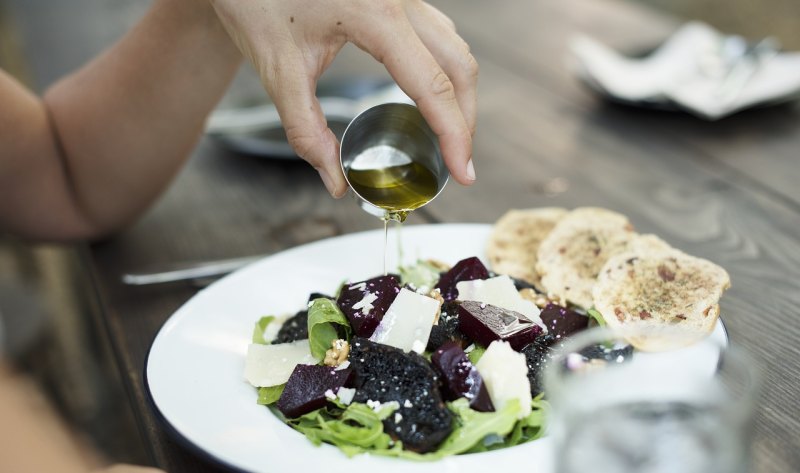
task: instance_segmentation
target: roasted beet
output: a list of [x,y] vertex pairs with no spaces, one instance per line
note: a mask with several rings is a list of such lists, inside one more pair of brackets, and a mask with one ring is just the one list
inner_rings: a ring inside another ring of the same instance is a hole
[[456,287],[457,282],[480,279],[487,279],[489,275],[488,271],[481,261],[476,257],[471,257],[460,261],[449,270],[441,276],[436,286],[440,291],[445,301],[451,301],[456,299],[458,295]]
[[351,379],[353,372],[349,369],[337,369],[327,366],[298,364],[294,369],[276,405],[279,410],[288,418],[294,418],[325,406],[327,400],[326,393],[331,396]]
[[500,340],[507,341],[513,349],[518,351],[532,342],[543,331],[541,327],[520,313],[495,306],[475,301],[463,301],[459,307],[459,329],[469,337],[487,347],[493,340]]
[[444,387],[443,392],[447,400],[453,400],[463,397],[468,399],[470,407],[475,410],[483,412],[493,412],[494,408],[487,389],[479,372],[469,360],[466,354],[458,344],[449,340],[431,355],[431,363],[441,378]]
[[569,336],[571,334],[586,329],[588,326],[589,318],[570,309],[550,302],[540,313],[540,317],[549,333],[558,339]]
[[355,334],[362,337],[369,337],[374,331],[399,292],[400,288],[399,277],[392,275],[378,277],[355,283],[344,285],[337,301],[338,306],[346,316]]
[[285,321],[279,330],[274,341],[271,343],[276,344],[287,343],[308,338],[308,328],[307,324],[308,318],[308,313],[306,309],[297,313],[293,316]]
[[459,346],[463,348],[469,344],[470,340],[459,329],[458,307],[459,303],[454,301],[450,302],[445,302],[442,307],[439,319],[437,324],[433,325],[426,348],[427,351],[432,352],[439,348],[441,345],[450,340],[457,342]]
[[396,348],[372,342],[363,338],[355,337],[351,342],[350,367],[354,372],[353,386],[357,390],[353,400],[357,402],[377,401],[383,403],[395,401],[400,405],[399,409],[383,421],[385,431],[394,438],[402,441],[405,449],[420,452],[427,452],[436,448],[452,431],[453,415],[444,403],[438,384],[438,378],[428,362],[421,356],[413,352],[408,353]]

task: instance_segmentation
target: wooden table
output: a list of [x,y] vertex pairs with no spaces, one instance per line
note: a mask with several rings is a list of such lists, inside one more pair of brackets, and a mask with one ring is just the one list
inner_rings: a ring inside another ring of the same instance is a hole
[[[638,51],[656,44],[677,26],[676,20],[625,2],[575,0],[548,2],[445,0],[433,2],[454,20],[481,65],[478,126],[474,151],[478,180],[471,189],[452,184],[432,205],[410,217],[409,224],[445,222],[492,222],[508,209],[542,206],[603,206],[627,214],[639,231],[656,233],[676,247],[717,262],[729,271],[734,285],[722,300],[722,312],[733,343],[748,349],[763,366],[764,386],[755,424],[755,472],[800,471],[800,312],[800,109],[789,106],[749,111],[712,124],[681,114],[653,112],[606,104],[577,83],[567,64],[567,40],[580,30],[623,50]],[[148,404],[142,380],[148,346],[165,320],[196,292],[185,284],[133,288],[119,283],[123,272],[188,260],[205,260],[272,253],[316,239],[379,227],[379,222],[358,210],[352,199],[330,200],[314,171],[302,163],[237,156],[203,140],[190,163],[161,201],[139,222],[108,241],[83,248],[84,261],[105,326],[154,464],[173,472],[218,470],[172,438]]]

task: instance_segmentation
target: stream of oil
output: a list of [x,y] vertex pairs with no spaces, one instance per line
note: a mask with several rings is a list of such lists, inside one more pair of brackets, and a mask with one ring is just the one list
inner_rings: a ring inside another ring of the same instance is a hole
[[438,184],[435,174],[422,164],[413,161],[405,164],[377,169],[370,169],[348,170],[347,178],[354,190],[364,199],[385,211],[383,218],[384,224],[384,274],[387,274],[388,225],[390,220],[398,221],[398,234],[401,223],[405,221],[409,213],[430,201],[436,194],[438,190]]

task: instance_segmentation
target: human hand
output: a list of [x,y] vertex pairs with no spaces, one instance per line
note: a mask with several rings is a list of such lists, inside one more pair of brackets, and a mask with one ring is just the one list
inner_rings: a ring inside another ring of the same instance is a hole
[[439,140],[444,160],[455,180],[463,184],[471,184],[475,179],[472,157],[472,139],[476,118],[476,92],[478,68],[468,46],[456,32],[452,21],[437,9],[420,0],[331,0],[324,2],[313,0],[210,0],[224,26],[240,50],[254,65],[279,112],[289,141],[296,153],[317,169],[328,191],[337,199],[346,193],[346,184],[338,160],[338,145],[336,137],[328,127],[315,93],[317,80],[348,41],[367,52],[384,65],[396,82],[417,105]]

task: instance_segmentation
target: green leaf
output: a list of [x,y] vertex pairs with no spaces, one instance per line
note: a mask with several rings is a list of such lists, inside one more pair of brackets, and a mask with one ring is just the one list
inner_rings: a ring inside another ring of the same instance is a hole
[[324,359],[325,353],[331,346],[331,341],[338,339],[336,325],[341,326],[344,330],[346,339],[349,340],[351,335],[351,328],[345,316],[333,300],[325,298],[318,298],[313,301],[308,311],[308,329],[311,354],[318,360]]
[[430,263],[419,259],[416,264],[409,266],[403,266],[399,267],[399,272],[402,284],[411,284],[415,289],[426,288],[429,290],[433,289],[440,277],[439,269]]
[[271,342],[264,339],[264,333],[267,327],[275,318],[274,316],[263,316],[256,322],[253,333],[252,338],[252,343],[257,344],[268,344]]
[[489,412],[479,412],[470,408],[467,399],[461,398],[449,404],[449,408],[458,416],[459,424],[437,449],[436,453],[443,456],[465,452],[489,436],[501,438],[509,434],[517,423],[517,418],[521,409],[518,400],[513,400],[507,403],[501,411]]
[[392,412],[396,407],[384,408],[377,412],[364,404],[358,403],[353,403],[343,411],[335,412],[325,408],[314,411],[298,418],[287,420],[290,425],[307,436],[313,443],[318,445],[323,441],[339,447],[346,455],[350,456],[367,451],[386,450],[393,443],[390,437],[384,433],[382,420]]
[[543,434],[546,403],[540,395],[532,401],[532,413],[522,419],[517,419],[520,409],[518,401],[511,401],[499,412],[479,412],[471,409],[466,399],[462,398],[448,404],[448,408],[455,414],[454,429],[435,451],[423,454],[402,449],[402,442],[392,440],[390,436],[383,432],[383,420],[395,412],[398,403],[386,403],[377,412],[363,403],[353,403],[345,407],[335,403],[297,418],[287,420],[288,424],[305,435],[315,446],[325,442],[337,447],[350,457],[361,453],[402,458],[419,461],[431,461],[455,454],[485,451],[520,444],[537,438]]
[[257,403],[261,405],[269,405],[277,402],[281,395],[286,385],[285,383],[279,385],[267,387],[262,387],[258,389],[258,398]]
[[470,361],[473,365],[477,364],[480,359],[486,351],[486,348],[478,344],[474,344],[474,347],[467,355]]
[[588,316],[596,321],[598,325],[602,327],[606,325],[606,323],[601,313],[594,308],[591,308],[587,310],[587,316]]

